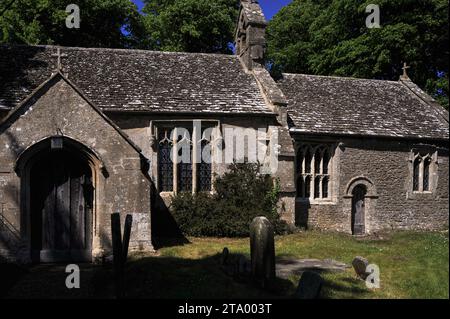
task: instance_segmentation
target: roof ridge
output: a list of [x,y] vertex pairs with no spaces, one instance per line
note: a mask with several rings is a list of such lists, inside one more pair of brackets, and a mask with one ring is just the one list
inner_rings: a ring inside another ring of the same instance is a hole
[[17,44],[10,45],[6,44],[0,44],[0,47],[6,47],[4,48],[12,47],[16,47],[45,48],[43,49],[52,48],[59,48],[69,50],[90,51],[94,51],[109,52],[107,51],[116,52],[121,52],[128,53],[132,52],[139,53],[155,54],[180,55],[198,55],[233,58],[237,58],[236,54],[211,53],[194,52],[168,51],[147,50],[143,49],[135,49],[115,48],[93,47],[74,47],[70,46],[50,45],[39,45]]
[[325,75],[306,74],[302,73],[293,73],[286,72],[282,73],[283,76],[287,75],[288,76],[303,76],[308,77],[327,78],[334,79],[347,80],[368,81],[385,82],[389,83],[398,84],[398,81],[390,80],[377,79],[361,78],[345,76],[339,76],[331,75],[333,76]]
[[[424,91],[416,84],[410,80],[399,80],[399,83],[402,84],[402,87],[406,88],[408,92],[435,111],[438,115],[440,117],[448,124],[449,122],[449,115],[448,111],[443,108],[435,99]],[[420,92],[415,92],[411,86],[413,86],[415,90],[417,90]]]

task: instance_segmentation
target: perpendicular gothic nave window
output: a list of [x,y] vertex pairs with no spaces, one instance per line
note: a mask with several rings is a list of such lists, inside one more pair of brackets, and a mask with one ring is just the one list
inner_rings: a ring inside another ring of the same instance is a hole
[[[157,126],[158,164],[158,188],[160,192],[188,192],[211,191],[212,187],[212,168],[211,161],[205,161],[203,157],[195,158],[196,154],[204,154],[210,150],[210,140],[205,135],[206,128],[202,127],[202,133],[194,133],[192,129],[183,129],[184,133],[180,134],[180,129],[175,126]],[[187,154],[188,158],[182,158],[183,151]]]
[[317,144],[303,144],[298,147],[296,157],[296,175],[297,197],[302,199],[327,200],[331,198],[330,193],[331,171],[332,153],[333,155],[331,145]]

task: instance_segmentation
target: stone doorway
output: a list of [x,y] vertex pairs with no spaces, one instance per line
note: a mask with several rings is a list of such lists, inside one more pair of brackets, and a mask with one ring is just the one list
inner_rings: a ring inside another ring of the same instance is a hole
[[352,218],[351,222],[352,232],[353,235],[365,235],[365,207],[366,203],[365,200],[367,193],[367,188],[363,185],[357,185],[352,192],[353,197],[352,198]]
[[31,257],[33,262],[71,262],[91,261],[92,255],[92,232],[93,198],[94,192],[92,184],[92,172],[90,166],[80,155],[73,151],[62,149],[58,150],[52,150],[39,155],[30,170],[30,205]]

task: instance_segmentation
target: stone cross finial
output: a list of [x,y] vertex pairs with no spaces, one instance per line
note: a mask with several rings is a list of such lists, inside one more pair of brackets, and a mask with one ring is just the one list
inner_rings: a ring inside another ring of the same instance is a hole
[[410,67],[410,65],[409,67],[405,61],[403,64],[402,70],[403,68],[403,73],[401,77],[402,80],[409,80],[409,77],[407,73],[407,69],[411,68]]
[[61,59],[67,57],[67,54],[65,54],[61,53],[61,50],[58,46],[56,54],[53,54],[50,56],[58,58],[57,59],[57,70],[58,72],[62,72],[62,66]]

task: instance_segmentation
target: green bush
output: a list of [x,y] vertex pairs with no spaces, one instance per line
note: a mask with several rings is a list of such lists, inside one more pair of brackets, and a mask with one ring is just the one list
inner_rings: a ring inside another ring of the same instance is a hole
[[280,220],[277,210],[277,204],[279,197],[279,182],[274,183],[270,175],[259,175],[259,164],[237,164],[230,165],[228,172],[215,180],[215,194],[199,193],[194,195],[190,193],[180,193],[172,199],[172,209],[173,215],[183,233],[190,236],[244,237],[249,235],[249,225],[255,216],[266,216],[273,225],[277,234],[284,233],[287,228],[286,222]]

